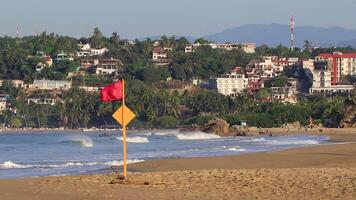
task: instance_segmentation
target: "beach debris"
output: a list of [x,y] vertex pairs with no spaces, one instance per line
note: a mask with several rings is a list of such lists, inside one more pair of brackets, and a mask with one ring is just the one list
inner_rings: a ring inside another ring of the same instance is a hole
[[116,176],[113,180],[108,183],[110,184],[125,184],[127,183],[124,175],[118,174],[120,173],[116,173],[115,172]]

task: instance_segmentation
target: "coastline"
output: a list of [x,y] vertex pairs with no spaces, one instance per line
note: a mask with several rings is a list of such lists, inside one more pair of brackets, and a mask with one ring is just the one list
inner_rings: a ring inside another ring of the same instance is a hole
[[[333,129],[329,131],[314,130],[306,132],[308,134],[329,136],[331,141],[344,143],[339,144],[321,145],[309,147],[304,147],[272,152],[256,153],[232,156],[175,159],[148,161],[128,165],[129,169],[133,171],[138,171],[142,173],[130,173],[128,179],[120,184],[110,184],[116,175],[110,174],[101,174],[73,176],[29,178],[14,180],[0,180],[0,199],[21,199],[30,197],[34,199],[115,199],[119,198],[124,199],[228,199],[278,199],[287,197],[293,199],[356,199],[356,138],[356,129]],[[270,131],[275,135],[286,135],[278,129]],[[214,190],[211,197],[207,198],[206,194]],[[291,130],[288,134],[295,133]]]

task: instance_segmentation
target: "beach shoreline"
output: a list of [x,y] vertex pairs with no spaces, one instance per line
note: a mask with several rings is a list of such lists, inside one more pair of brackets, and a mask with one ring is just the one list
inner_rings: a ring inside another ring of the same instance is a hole
[[[10,180],[0,180],[0,199],[54,199],[119,199],[158,199],[267,199],[279,199],[283,197],[289,199],[356,199],[356,129],[334,129],[330,131],[323,131],[315,130],[306,132],[308,134],[329,136],[332,142],[341,142],[341,144],[330,144],[296,148],[279,151],[247,154],[231,156],[196,158],[185,158],[147,161],[128,165],[129,169],[140,173],[130,173],[128,179],[122,182],[115,180],[116,174],[99,174],[53,177],[29,178]],[[274,136],[285,135],[281,130],[271,130]],[[211,197],[205,194],[214,191]],[[287,134],[293,134],[292,130]]]

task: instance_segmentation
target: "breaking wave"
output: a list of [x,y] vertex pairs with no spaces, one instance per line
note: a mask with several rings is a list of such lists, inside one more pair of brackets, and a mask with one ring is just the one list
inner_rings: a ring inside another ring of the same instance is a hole
[[179,130],[168,130],[164,131],[161,131],[155,132],[152,134],[159,136],[173,136],[171,135],[175,136],[179,134]]
[[[126,140],[127,142],[132,143],[147,143],[149,142],[148,138],[136,136],[137,137],[127,137]],[[121,137],[117,137],[115,138],[121,141],[124,139]]]
[[199,140],[212,139],[216,139],[221,138],[220,136],[213,134],[209,134],[202,132],[193,132],[189,133],[190,132],[186,133],[181,133],[176,136],[178,140]]
[[240,148],[238,145],[237,147],[233,147],[228,149],[230,151],[243,152],[247,151],[245,150],[247,149]]
[[[28,165],[24,165],[15,163],[11,161],[7,161],[1,164],[0,165],[0,169],[17,169],[36,168],[63,168],[68,167],[87,166],[93,166],[97,165],[110,166],[119,166],[123,165],[123,161],[112,160],[114,161],[100,162],[69,162],[62,164],[46,164]],[[135,159],[131,160],[127,160],[127,162],[128,164],[140,162],[142,162],[145,160],[138,159]]]
[[264,144],[275,145],[313,145],[320,144],[320,142],[315,140],[308,140],[292,141],[283,141],[273,140],[267,141],[269,140],[265,141],[264,140]]
[[0,165],[0,169],[15,169],[28,168],[24,165],[14,163],[11,161],[7,161],[1,164]]
[[83,147],[90,148],[94,146],[93,141],[88,137],[83,136],[81,137],[73,137],[68,139],[64,141],[61,142],[64,143],[75,144],[79,144]]

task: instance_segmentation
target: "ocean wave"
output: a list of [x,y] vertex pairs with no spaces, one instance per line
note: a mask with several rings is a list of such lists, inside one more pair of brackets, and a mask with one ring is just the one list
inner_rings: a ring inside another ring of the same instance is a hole
[[233,147],[228,149],[230,151],[242,152],[245,152],[247,150],[239,147]]
[[[0,165],[0,169],[17,169],[36,168],[61,168],[70,167],[89,166],[101,165],[108,166],[119,166],[123,165],[123,161],[112,160],[114,161],[100,162],[69,162],[61,164],[44,164],[28,165],[18,164],[11,161],[7,161],[1,164]],[[127,164],[142,162],[145,160],[139,159],[134,159],[132,160],[127,160]]]
[[[115,160],[113,161],[105,162],[105,165],[112,166],[119,166],[123,165],[123,161],[119,161]],[[140,159],[135,159],[131,160],[127,160],[127,164],[137,163],[140,162],[144,162],[144,160]]]
[[[127,137],[126,140],[127,142],[132,143],[147,143],[149,142],[148,138],[136,136],[137,137]],[[121,141],[124,139],[121,137],[117,137],[115,138]]]
[[201,140],[212,139],[216,139],[221,138],[220,136],[213,134],[209,134],[202,132],[189,132],[185,133],[181,133],[176,136],[178,140]]
[[275,145],[313,145],[320,144],[320,142],[315,140],[306,140],[292,141],[288,141],[272,140],[267,140],[263,142],[264,144]]
[[79,144],[83,147],[90,148],[94,146],[93,141],[88,137],[82,136],[78,137],[80,136],[76,137],[72,137],[65,140],[60,143],[68,143]]
[[265,141],[265,138],[256,138],[252,139],[246,140],[246,142],[258,142]]
[[7,161],[1,164],[0,165],[0,169],[19,169],[28,168],[27,166],[19,164],[17,164],[11,161]]
[[173,136],[171,135],[176,136],[179,134],[179,130],[165,130],[167,131],[162,131],[154,132],[153,135],[160,136]]
[[244,141],[245,142],[255,142],[263,144],[272,145],[313,145],[320,144],[320,142],[316,140],[307,139],[305,140],[301,140],[289,139],[289,140],[285,138],[274,139],[268,138],[254,138],[256,139],[252,139]]

